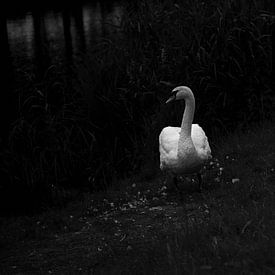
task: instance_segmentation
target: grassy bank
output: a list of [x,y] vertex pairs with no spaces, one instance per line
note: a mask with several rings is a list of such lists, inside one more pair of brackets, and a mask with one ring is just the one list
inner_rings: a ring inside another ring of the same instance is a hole
[[53,274],[91,274],[175,274],[189,273],[200,274],[271,274],[275,273],[275,221],[274,217],[275,203],[275,155],[275,127],[271,123],[253,128],[246,132],[237,132],[218,142],[211,141],[214,152],[214,158],[205,169],[204,176],[205,188],[202,193],[194,192],[192,179],[186,179],[182,186],[184,195],[181,201],[163,174],[150,179],[146,171],[133,178],[115,185],[106,193],[88,194],[79,201],[71,204],[61,210],[50,210],[39,216],[1,219],[0,241],[1,245],[1,274],[26,274],[34,273]]
[[[161,129],[167,125],[179,125],[183,106],[177,105],[173,109],[164,107],[163,103],[172,87],[179,85],[188,85],[193,89],[196,99],[195,121],[202,125],[210,137],[232,132],[236,127],[246,127],[252,123],[270,119],[273,110],[274,98],[272,76],[272,32],[274,17],[270,11],[273,1],[182,1],[178,3],[169,0],[161,1],[143,1],[126,5],[120,33],[113,41],[104,39],[90,49],[90,57],[84,56],[81,62],[71,68],[69,77],[61,73],[57,67],[51,66],[40,83],[35,82],[33,76],[25,75],[28,84],[19,91],[20,115],[12,125],[7,144],[1,143],[0,157],[1,201],[3,209],[9,209],[11,214],[36,210],[43,210],[57,201],[61,204],[73,196],[68,189],[87,189],[93,191],[106,189],[115,181],[138,172],[145,164],[152,173],[157,170],[156,161],[158,156],[157,139]],[[8,197],[8,202],[2,203]]]

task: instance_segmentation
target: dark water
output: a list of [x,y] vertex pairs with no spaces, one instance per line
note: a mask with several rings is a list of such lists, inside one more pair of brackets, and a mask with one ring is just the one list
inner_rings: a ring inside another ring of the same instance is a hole
[[3,132],[7,132],[10,124],[15,120],[18,115],[18,95],[16,91],[23,90],[29,80],[34,79],[38,81],[44,77],[46,71],[52,66],[56,65],[60,67],[72,66],[87,58],[90,54],[90,50],[101,38],[114,39],[120,35],[120,27],[123,8],[119,2],[92,1],[94,2],[80,2],[71,6],[67,3],[65,8],[60,5],[55,7],[52,2],[50,7],[44,6],[39,8],[37,4],[33,4],[26,8],[16,9],[9,7],[6,17],[1,19],[1,35],[4,47],[4,51],[2,51],[2,58],[5,70],[4,85],[6,88],[0,95],[1,107],[1,123]]
[[62,61],[70,54],[73,61],[80,53],[85,53],[90,46],[96,42],[99,38],[113,36],[119,31],[122,13],[122,7],[116,2],[105,4],[98,2],[84,4],[63,10],[55,10],[27,12],[28,13],[15,17],[11,17],[7,18],[7,31],[9,47],[13,67],[17,70],[25,70],[29,72],[33,71],[36,66],[38,70],[44,69],[42,65],[53,64]]

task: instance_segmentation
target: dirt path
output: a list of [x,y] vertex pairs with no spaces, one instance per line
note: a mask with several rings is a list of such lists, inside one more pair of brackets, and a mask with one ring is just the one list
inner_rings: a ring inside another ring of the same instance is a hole
[[267,135],[266,130],[262,135],[258,133],[251,136],[231,139],[231,144],[223,147],[220,160],[214,159],[204,173],[205,188],[202,193],[195,192],[193,179],[186,180],[183,186],[183,196],[181,201],[175,190],[170,190],[165,178],[161,176],[150,181],[127,181],[125,186],[121,186],[120,190],[114,190],[103,194],[89,195],[85,198],[60,210],[51,210],[35,217],[23,217],[1,220],[0,232],[1,260],[0,274],[252,274],[275,274],[275,268],[275,184],[275,165],[273,132]]
[[[124,272],[134,273],[138,270],[142,273],[147,273],[155,266],[156,271],[170,270],[174,260],[169,242],[175,238],[176,232],[187,233],[187,227],[191,228],[193,223],[203,223],[207,220],[209,211],[201,204],[197,202],[184,203],[167,200],[167,193],[162,192],[159,197],[155,196],[149,200],[142,196],[120,206],[116,208],[112,202],[110,209],[92,217],[87,213],[77,218],[77,230],[59,233],[49,232],[38,238],[39,233],[36,231],[37,237],[19,241],[6,249],[4,254],[1,258],[3,272],[10,274],[67,274],[84,273],[92,274],[96,273],[113,274]],[[44,222],[36,222],[37,231],[42,230]],[[174,192],[171,198],[175,196]]]

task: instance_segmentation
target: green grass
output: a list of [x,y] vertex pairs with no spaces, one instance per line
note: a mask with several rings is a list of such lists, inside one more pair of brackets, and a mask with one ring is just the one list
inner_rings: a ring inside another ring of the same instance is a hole
[[204,176],[205,188],[202,193],[195,193],[191,178],[181,185],[184,195],[182,201],[165,176],[160,174],[148,180],[148,173],[143,171],[137,176],[114,184],[106,193],[87,194],[80,199],[62,209],[53,209],[32,217],[2,218],[0,236],[1,250],[1,273],[24,274],[37,273],[48,274],[66,273],[121,274],[241,274],[273,274],[275,270],[275,221],[274,217],[275,203],[275,142],[275,124],[266,124],[252,128],[245,132],[238,131],[225,139],[217,141],[211,140],[214,158],[205,169]]

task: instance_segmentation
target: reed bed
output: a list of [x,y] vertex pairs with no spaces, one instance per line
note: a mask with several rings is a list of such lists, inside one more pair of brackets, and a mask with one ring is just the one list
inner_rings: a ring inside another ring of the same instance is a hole
[[12,204],[20,204],[28,199],[22,197],[21,190],[26,195],[32,193],[37,205],[41,205],[41,197],[44,205],[57,200],[57,197],[70,197],[66,191],[69,188],[96,190],[108,187],[122,177],[147,169],[149,176],[153,176],[157,169],[157,138],[161,128],[168,124],[177,125],[181,118],[182,106],[164,107],[163,103],[172,87],[178,85],[188,85],[194,90],[197,101],[196,120],[208,131],[210,138],[229,133],[238,127],[244,128],[256,122],[260,122],[273,117],[274,89],[272,55],[272,30],[274,32],[274,1],[229,1],[183,1],[179,3],[170,0],[160,1],[143,0],[125,4],[125,9],[119,36],[114,40],[103,39],[91,49],[91,55],[72,69],[74,80],[61,76],[56,68],[50,67],[41,83],[32,83],[20,93],[20,115],[9,135],[9,145],[2,152],[1,177],[5,179],[1,184],[1,189],[14,196]]

